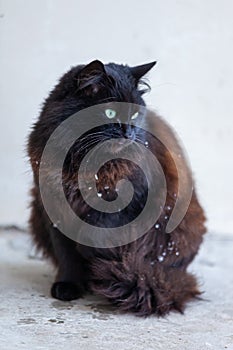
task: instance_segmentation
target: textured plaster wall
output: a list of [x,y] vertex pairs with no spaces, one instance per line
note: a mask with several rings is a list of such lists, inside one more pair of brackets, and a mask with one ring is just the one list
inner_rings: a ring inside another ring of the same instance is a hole
[[0,157],[1,170],[0,224],[16,224],[25,225],[28,215],[28,189],[31,182],[31,174],[25,155],[25,142],[31,123],[38,116],[41,103],[60,75],[72,65],[88,62],[96,58],[107,62],[112,61],[134,65],[157,59],[159,64],[149,75],[152,91],[147,97],[148,104],[152,106],[173,125],[180,136],[189,155],[201,200],[206,209],[211,230],[231,233],[233,220],[232,209],[233,186],[230,185],[232,176],[233,116],[233,33],[232,20],[233,2],[229,0],[173,0],[119,1],[103,0],[96,1],[54,0],[1,0],[0,7]]

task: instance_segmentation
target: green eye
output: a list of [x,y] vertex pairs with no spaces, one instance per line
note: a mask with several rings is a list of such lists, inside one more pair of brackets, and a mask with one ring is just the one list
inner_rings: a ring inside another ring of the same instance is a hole
[[131,120],[133,120],[137,118],[139,114],[139,112],[134,113],[131,117]]
[[111,109],[106,109],[105,111],[105,115],[110,119],[112,119],[117,116],[115,115],[117,114],[115,110]]

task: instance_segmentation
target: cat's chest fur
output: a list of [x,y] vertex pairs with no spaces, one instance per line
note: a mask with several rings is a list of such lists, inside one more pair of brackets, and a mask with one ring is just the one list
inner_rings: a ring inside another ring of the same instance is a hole
[[[86,203],[80,190],[78,178],[81,175],[75,173],[70,176],[65,177],[63,184],[65,191],[66,197],[72,208],[82,219],[91,223],[102,222],[104,226],[108,227],[122,225],[122,221],[125,224],[129,222],[137,216],[143,208],[147,199],[148,183],[143,175],[142,170],[132,162],[119,159],[108,161],[104,166],[102,166],[97,173],[90,172],[85,174],[86,183],[93,183],[94,179],[94,187],[86,185],[83,189],[86,196],[98,207],[98,203],[102,200],[106,201],[106,203],[110,203],[116,200],[122,188],[122,180],[127,181],[133,185],[134,189],[133,196],[127,205],[120,204],[113,213],[107,213],[94,209]],[[78,186],[73,186],[75,181]]]

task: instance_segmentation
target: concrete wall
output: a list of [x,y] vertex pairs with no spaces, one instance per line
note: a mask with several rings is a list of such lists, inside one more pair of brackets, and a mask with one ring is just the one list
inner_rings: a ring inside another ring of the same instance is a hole
[[69,0],[0,0],[0,120],[1,126],[0,148],[1,152],[0,211],[0,225],[13,223],[25,225],[28,215],[28,191],[31,181],[31,174],[24,151],[26,139],[32,123],[38,116],[41,103],[60,75],[72,65],[88,62],[96,58],[107,62],[112,61],[134,65],[157,59],[159,64],[150,74],[152,92],[147,97],[147,102],[152,106],[172,124],[182,139],[190,158],[197,184],[199,195],[209,218],[209,226],[211,230],[225,232],[232,231],[233,217],[232,209],[233,188],[231,184],[232,170],[233,125],[232,121],[233,111],[233,30],[232,24],[233,2],[229,0],[156,0],[134,1],[120,0],[116,1],[106,0],[91,1]]

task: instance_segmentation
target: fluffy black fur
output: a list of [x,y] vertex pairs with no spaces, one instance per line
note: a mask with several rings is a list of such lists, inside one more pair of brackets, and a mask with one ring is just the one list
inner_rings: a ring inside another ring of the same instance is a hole
[[[129,244],[114,248],[93,248],[82,245],[64,236],[49,218],[42,203],[39,186],[39,166],[43,150],[51,134],[66,118],[87,107],[104,103],[125,102],[146,106],[142,96],[149,86],[141,81],[142,77],[154,66],[155,62],[140,66],[132,67],[112,63],[105,65],[99,61],[94,61],[89,64],[76,66],[64,75],[46,100],[38,120],[35,124],[29,138],[28,151],[34,175],[30,222],[31,232],[38,248],[43,250],[45,256],[51,259],[58,269],[56,280],[51,289],[52,297],[64,300],[72,300],[80,297],[88,290],[105,296],[122,310],[145,316],[155,313],[162,316],[172,309],[182,312],[186,301],[199,296],[195,278],[186,271],[187,266],[194,258],[202,241],[202,237],[205,232],[205,216],[194,191],[187,213],[177,228],[169,234],[165,234],[166,220],[175,204],[178,185],[178,174],[171,153],[155,138],[143,133],[136,121],[134,128],[129,126],[127,113],[122,115],[117,129],[110,123],[97,131],[102,132],[97,142],[114,137],[123,137],[143,143],[149,139],[150,149],[157,157],[165,173],[167,184],[167,196],[166,203],[158,220],[159,230],[153,226],[144,236]],[[152,191],[156,178],[147,185],[138,167],[126,161],[116,159],[109,162],[98,171],[97,191],[102,193],[105,200],[113,200],[116,195],[116,184],[123,178],[128,178],[135,186],[134,204],[121,214],[112,215],[107,219],[84,203],[78,187],[78,168],[83,157],[94,144],[88,142],[96,131],[91,130],[72,147],[67,155],[63,171],[63,186],[68,201],[75,212],[86,222],[91,215],[92,223],[98,226],[102,220],[105,227],[118,226],[135,218],[141,211],[145,202],[148,189]],[[171,129],[156,115],[151,113],[151,130],[158,130],[165,135],[174,151],[180,152],[180,147]],[[48,168],[47,173],[48,190],[56,191],[57,184],[53,169]],[[116,155],[118,150],[109,151]],[[107,194],[105,190],[106,184],[109,188]],[[59,208],[60,203],[53,203]],[[66,214],[61,212],[64,220]]]

